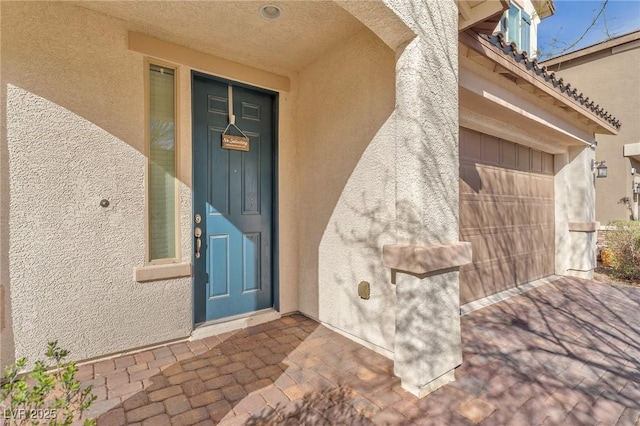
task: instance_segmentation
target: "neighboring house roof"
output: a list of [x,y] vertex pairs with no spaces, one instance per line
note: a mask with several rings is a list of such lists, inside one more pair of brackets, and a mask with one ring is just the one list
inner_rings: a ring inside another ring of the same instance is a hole
[[546,60],[541,63],[548,67],[548,68],[553,67],[555,68],[562,63],[566,63],[576,59],[600,52],[607,49],[612,49],[625,44],[640,40],[640,30],[636,30],[631,32],[583,48],[578,50],[560,55]]
[[592,100],[587,97],[576,88],[572,88],[571,83],[565,83],[563,78],[556,78],[555,73],[547,71],[546,66],[541,66],[536,59],[530,59],[525,51],[518,51],[515,42],[508,43],[502,33],[498,33],[493,35],[477,34],[481,39],[487,41],[493,49],[498,51],[505,57],[509,58],[509,62],[515,65],[522,70],[528,72],[532,71],[535,78],[549,87],[554,89],[554,92],[558,92],[575,105],[592,115],[594,115],[606,123],[614,129],[619,130],[621,126],[621,122]]

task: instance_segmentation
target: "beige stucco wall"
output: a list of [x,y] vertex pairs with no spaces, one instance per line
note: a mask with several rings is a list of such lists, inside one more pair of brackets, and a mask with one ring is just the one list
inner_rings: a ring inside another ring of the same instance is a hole
[[[191,329],[191,284],[189,278],[142,284],[133,281],[133,267],[145,265],[145,235],[143,62],[140,55],[127,51],[126,30],[121,22],[70,5],[20,2],[2,4],[2,85],[6,93],[7,136],[3,141],[8,153],[8,169],[3,169],[3,179],[9,179],[9,192],[2,195],[10,199],[8,253],[2,253],[8,260],[12,327],[15,338],[15,356],[40,357],[48,340],[58,339],[61,346],[71,349],[73,358],[80,359],[188,335]],[[181,184],[181,203],[183,213],[191,200],[187,187]],[[187,231],[183,229],[183,256],[188,260]],[[108,209],[98,206],[102,197],[111,200]]]
[[[400,53],[396,66],[396,191],[397,244],[430,245],[458,242],[458,165],[458,87],[457,8],[455,2],[389,2],[392,6],[417,36]],[[453,371],[462,361],[459,314],[459,288],[458,271],[454,269],[431,274],[413,275],[399,272],[395,276],[397,303],[394,372],[402,379],[403,387],[418,395],[422,395],[453,379]]]
[[[623,123],[618,135],[597,135],[596,161],[605,160],[608,167],[608,177],[596,179],[596,219],[604,226],[611,220],[628,220],[638,213],[638,199],[632,194],[632,184],[631,167],[637,167],[637,163],[623,156],[623,145],[640,142],[640,121],[638,117],[640,113],[640,75],[638,71],[640,64],[640,44],[636,40],[635,47],[612,54],[611,49],[559,64],[557,74],[604,108]],[[626,197],[630,202],[624,202]]]
[[[395,163],[392,113],[395,99],[395,53],[366,28],[341,46],[317,59],[300,73],[300,86],[298,106],[298,208],[300,256],[299,281],[299,305],[302,312],[349,333],[389,350],[393,348],[395,295],[389,272],[382,265],[382,245],[394,242],[395,224]],[[356,295],[359,281],[368,281],[371,285],[371,300],[362,300]]]
[[[382,246],[395,243],[430,245],[457,241],[457,130],[456,6],[453,1],[428,5],[407,1],[388,1],[388,5],[418,37],[396,53],[366,28],[289,75],[291,90],[279,94],[279,306],[282,313],[299,310],[363,341],[389,355],[397,349],[396,292],[403,289],[403,337],[403,377],[415,376],[416,387],[454,368],[460,361],[457,271],[420,277],[394,275],[382,266]],[[2,93],[6,98],[7,136],[2,138],[2,200],[8,219],[2,225],[3,243],[0,260],[9,267],[2,277],[11,310],[11,322],[3,332],[3,364],[18,356],[38,357],[47,340],[56,339],[79,360],[190,335],[192,328],[191,278],[138,283],[133,280],[133,269],[145,265],[144,55],[127,49],[127,31],[142,31],[135,24],[66,3],[2,3]],[[179,165],[182,262],[188,263],[191,256],[191,131],[189,66],[177,64],[180,77]],[[371,282],[371,300],[357,298],[357,283],[363,280]],[[410,363],[421,365],[417,376],[406,368]],[[107,209],[98,206],[103,197],[112,201]]]
[[[140,29],[119,19],[65,3],[2,2],[2,101],[6,108],[1,120],[8,125],[0,144],[2,212],[0,258],[5,299],[2,339],[2,365],[24,355],[32,359],[40,357],[47,341],[55,339],[72,352],[73,359],[84,359],[187,336],[192,331],[192,285],[190,277],[139,283],[133,280],[133,268],[145,266],[145,222],[144,55],[127,49],[127,31]],[[294,114],[296,95],[295,73],[291,73],[291,90],[280,94],[279,157],[279,200],[280,240],[280,312],[297,311],[297,255],[295,189],[296,176]],[[191,262],[191,160],[190,67],[177,63],[179,76],[179,167],[181,247],[182,262]],[[111,200],[108,209],[98,206],[102,197]]]
[[595,191],[594,178],[591,166],[595,153],[590,147],[573,146],[568,148],[566,153],[555,156],[555,182],[556,254],[556,274],[592,278],[594,269],[596,265],[596,233],[593,229],[587,232],[574,230],[574,224],[589,224],[595,222]]

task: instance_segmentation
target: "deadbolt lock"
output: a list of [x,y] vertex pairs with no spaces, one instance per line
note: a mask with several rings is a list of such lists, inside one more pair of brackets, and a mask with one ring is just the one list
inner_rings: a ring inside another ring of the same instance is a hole
[[196,224],[197,224],[201,223],[202,219],[200,214],[196,214],[194,220]]

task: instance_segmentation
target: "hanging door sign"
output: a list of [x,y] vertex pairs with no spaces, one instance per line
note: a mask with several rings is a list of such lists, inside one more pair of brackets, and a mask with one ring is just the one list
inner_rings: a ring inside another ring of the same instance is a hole
[[[222,133],[222,148],[225,149],[245,151],[250,151],[249,137],[239,128],[235,125],[235,116],[233,112],[233,93],[232,86],[228,84],[228,97],[229,119],[229,123]],[[234,127],[243,135],[241,136],[235,136],[226,133],[232,125]]]
[[248,137],[240,136],[235,136],[222,133],[222,148],[227,149],[245,151],[250,151],[249,139]]

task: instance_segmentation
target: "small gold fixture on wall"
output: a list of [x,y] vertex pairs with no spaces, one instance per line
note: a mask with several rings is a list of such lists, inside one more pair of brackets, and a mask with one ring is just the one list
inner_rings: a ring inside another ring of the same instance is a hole
[[361,299],[368,300],[370,297],[370,285],[369,283],[365,281],[361,281],[358,285],[358,294]]

